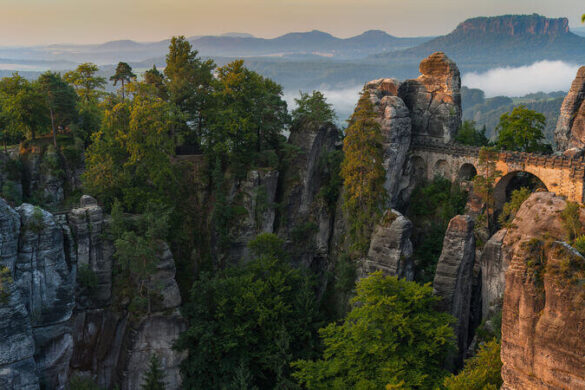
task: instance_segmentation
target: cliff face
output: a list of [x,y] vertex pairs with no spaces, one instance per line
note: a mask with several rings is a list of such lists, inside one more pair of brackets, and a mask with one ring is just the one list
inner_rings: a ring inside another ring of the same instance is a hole
[[585,147],[585,67],[581,67],[578,71],[569,91],[562,104],[560,114],[554,134],[554,138],[557,150],[562,152],[567,149],[576,147],[581,148]]
[[[179,363],[184,356],[172,349],[172,343],[186,326],[177,309],[182,300],[176,283],[174,260],[166,244],[161,247],[158,269],[150,283],[161,286],[161,303],[148,315],[131,320],[126,312],[113,310],[109,305],[112,282],[113,248],[104,238],[104,217],[101,209],[92,197],[82,197],[80,208],[73,210],[69,216],[55,216],[39,208],[24,204],[14,210],[0,198],[0,265],[9,268],[12,282],[8,284],[7,302],[0,305],[0,385],[2,389],[38,389],[40,384],[51,389],[64,389],[72,373],[92,376],[102,387],[110,388],[116,382],[124,390],[138,388],[151,354],[156,353],[161,359],[167,388],[176,389],[180,387]],[[79,280],[79,266],[86,266],[95,275],[97,282],[92,296]]]
[[[523,203],[509,229],[498,232],[486,245],[481,259],[483,280],[484,313],[497,311],[502,301],[502,352],[504,389],[585,389],[585,359],[582,354],[585,334],[582,325],[585,314],[583,304],[585,296],[579,281],[585,278],[585,262],[582,257],[566,244],[561,242],[567,236],[559,215],[566,205],[565,200],[550,193],[540,192],[533,194]],[[585,211],[580,211],[580,220],[585,222]]]
[[521,241],[506,275],[506,291],[504,297],[502,320],[502,345],[501,356],[503,364],[502,375],[504,382],[502,389],[506,390],[527,389],[585,389],[585,330],[583,326],[585,319],[584,303],[585,299],[582,283],[585,278],[585,258],[564,242],[545,243],[537,239]]
[[458,350],[454,355],[447,358],[447,366],[451,368],[461,367],[468,345],[468,339],[471,305],[473,278],[473,270],[475,259],[475,252],[474,223],[471,217],[466,215],[458,215],[450,220],[443,243],[443,248],[438,262],[433,284],[434,292],[440,299],[437,306],[439,310],[449,313],[455,317],[454,331],[457,338],[457,344]]
[[494,34],[511,36],[526,35],[542,35],[555,36],[569,33],[569,23],[567,18],[550,19],[539,15],[505,15],[496,17],[481,17],[469,19],[458,25],[453,34],[468,34],[472,33],[487,34]]
[[460,126],[462,113],[460,89],[461,85],[460,74],[456,64],[441,52],[437,52],[424,59],[420,64],[419,69],[421,76],[413,80],[407,80],[401,84],[398,93],[410,111],[412,126],[413,138],[421,137],[434,138],[438,141],[447,143],[453,139],[457,130]]

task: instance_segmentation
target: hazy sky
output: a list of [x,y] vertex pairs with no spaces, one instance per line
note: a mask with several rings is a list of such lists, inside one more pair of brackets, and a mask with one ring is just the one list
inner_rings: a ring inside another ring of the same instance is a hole
[[354,35],[369,29],[381,29],[398,36],[435,35],[447,33],[467,17],[513,13],[539,13],[549,17],[568,16],[572,26],[580,25],[580,15],[585,12],[585,3],[581,0],[304,0],[62,0],[0,0],[0,45],[22,45],[56,43],[89,43],[120,39],[131,39],[144,41],[164,39],[177,34],[187,35],[214,34],[234,31],[251,33],[258,36],[272,37],[288,32],[318,29],[343,37]]

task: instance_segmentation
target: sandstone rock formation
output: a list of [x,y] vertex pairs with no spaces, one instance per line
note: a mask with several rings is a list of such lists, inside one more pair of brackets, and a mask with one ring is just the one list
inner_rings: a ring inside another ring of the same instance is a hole
[[[501,307],[504,293],[505,281],[505,275],[517,246],[520,241],[532,238],[541,238],[544,234],[552,239],[565,240],[566,234],[559,216],[566,205],[564,198],[556,196],[552,193],[544,192],[538,192],[532,194],[522,205],[516,214],[511,228],[499,231],[490,238],[486,245],[480,261],[482,268],[482,285],[483,317],[486,318],[491,314],[498,312]],[[585,212],[581,218],[585,223]]]
[[222,261],[225,263],[234,263],[239,261],[248,257],[248,252],[247,243],[260,233],[272,233],[274,228],[274,221],[276,213],[276,196],[279,174],[278,170],[252,170],[247,173],[246,179],[234,184],[229,197],[233,205],[241,207],[245,212],[230,229],[230,246],[227,253],[221,253],[222,251],[218,249],[220,257],[227,257]]
[[392,207],[396,206],[400,190],[409,185],[408,177],[404,177],[403,171],[411,141],[412,131],[410,113],[403,100],[397,96],[400,86],[400,82],[394,79],[381,79],[368,82],[363,89],[369,92],[370,98],[378,115],[377,119],[381,126],[381,130],[384,140],[384,167],[386,171],[386,178],[385,185]]
[[565,98],[562,105],[560,114],[554,134],[556,149],[562,152],[567,149],[576,147],[581,148],[585,148],[585,67],[581,67],[578,71],[576,77],[573,82],[569,92]]
[[286,240],[286,245],[288,249],[300,263],[313,268],[318,272],[322,272],[329,258],[330,244],[335,216],[335,205],[329,203],[320,193],[325,186],[332,185],[331,181],[332,175],[331,169],[336,169],[330,164],[338,157],[337,153],[341,146],[340,141],[341,132],[332,124],[317,126],[309,123],[292,128],[288,143],[293,147],[297,149],[294,158],[284,170],[279,192],[281,206],[277,220],[277,233]]
[[585,389],[585,327],[585,311],[584,306],[585,298],[582,283],[585,278],[585,259],[576,251],[565,243],[556,241],[546,243],[537,239],[521,240],[516,247],[507,273],[502,318],[502,345],[501,356],[503,364],[502,375],[504,382],[502,389],[507,390],[532,389]]
[[398,95],[404,102],[409,109],[412,122],[412,135],[413,139],[422,137],[434,139],[441,142],[447,143],[453,140],[456,132],[461,125],[462,114],[460,89],[461,85],[460,74],[456,64],[441,52],[436,52],[425,59],[421,62],[419,68],[421,75],[416,79],[405,81],[400,85]]
[[380,223],[375,226],[371,239],[367,258],[363,260],[360,269],[361,276],[364,277],[373,272],[381,270],[386,274],[396,276],[410,280],[414,280],[414,265],[412,261],[413,247],[410,239],[410,235],[412,231],[412,223],[405,217],[396,210],[387,210],[382,218]]
[[[103,239],[104,217],[102,211],[93,198],[84,196],[79,207],[70,213],[71,230],[64,215],[56,216],[26,203],[14,210],[0,198],[0,265],[9,268],[13,282],[8,283],[8,300],[0,306],[0,389],[38,389],[40,384],[51,389],[64,389],[72,373],[88,375],[96,380],[101,387],[110,388],[117,383],[124,390],[137,388],[147,367],[147,361],[154,352],[160,357],[168,389],[178,389],[180,385],[179,363],[185,355],[172,349],[173,342],[187,326],[178,311],[181,299],[176,281],[174,260],[168,246],[162,243],[160,253],[160,261],[150,283],[161,288],[161,299],[149,315],[131,319],[127,313],[114,311],[109,305],[112,285],[113,252],[110,244]],[[88,301],[77,283],[78,264],[87,265],[96,275],[98,282],[94,299]]]
[[456,356],[449,357],[447,365],[453,367],[461,366],[468,344],[468,331],[473,279],[473,269],[475,257],[475,242],[473,229],[474,225],[472,218],[466,215],[458,215],[450,220],[444,239],[442,252],[438,262],[433,285],[434,293],[441,298],[437,305],[437,309],[452,314],[456,319],[454,329],[457,340],[458,352]]

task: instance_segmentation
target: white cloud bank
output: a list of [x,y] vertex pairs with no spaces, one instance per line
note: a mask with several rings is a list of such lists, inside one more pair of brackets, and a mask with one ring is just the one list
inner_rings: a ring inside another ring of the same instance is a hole
[[483,90],[487,97],[500,96],[498,95],[511,96],[523,96],[530,93],[539,92],[568,91],[579,67],[562,61],[540,61],[527,66],[495,68],[483,73],[467,73],[462,76],[462,84],[470,88],[477,88]]

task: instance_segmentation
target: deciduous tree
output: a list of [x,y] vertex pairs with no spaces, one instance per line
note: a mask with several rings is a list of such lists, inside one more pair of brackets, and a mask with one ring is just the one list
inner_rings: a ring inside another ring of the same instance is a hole
[[543,143],[544,137],[543,131],[546,124],[546,119],[544,115],[535,111],[529,109],[521,105],[514,108],[512,112],[503,114],[497,127],[497,131],[498,135],[497,142],[498,147],[507,150],[527,152],[542,152],[547,149]]

